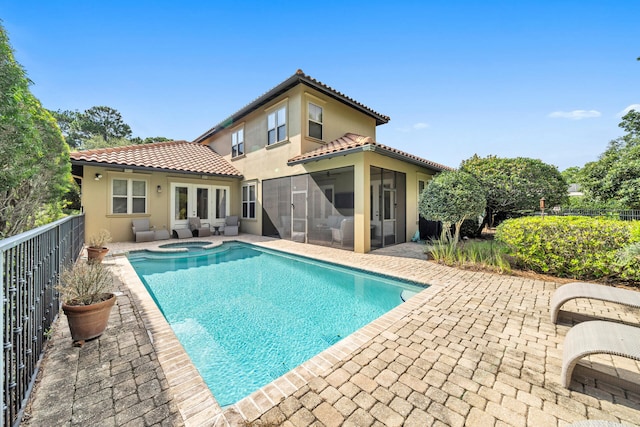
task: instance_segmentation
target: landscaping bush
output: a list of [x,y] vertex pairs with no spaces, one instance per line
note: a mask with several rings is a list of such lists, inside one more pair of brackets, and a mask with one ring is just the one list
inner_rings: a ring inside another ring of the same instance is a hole
[[478,268],[490,270],[500,273],[507,273],[511,271],[510,265],[505,256],[505,245],[500,242],[496,242],[492,240],[486,241],[481,241],[471,240],[464,242],[456,242],[451,238],[448,240],[432,240],[427,244],[425,252],[429,254],[434,261],[447,265],[474,269]]
[[640,281],[640,258],[633,256],[624,256],[626,248],[640,241],[640,222],[584,217],[566,216],[568,217],[530,217],[507,220],[497,228],[495,238],[499,241],[506,243],[519,266],[538,272],[579,279],[613,278],[636,282]]

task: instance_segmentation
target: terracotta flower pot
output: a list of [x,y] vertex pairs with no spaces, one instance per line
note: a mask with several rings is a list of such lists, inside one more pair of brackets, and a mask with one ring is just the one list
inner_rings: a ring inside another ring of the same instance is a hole
[[67,317],[72,337],[74,342],[83,341],[98,337],[103,333],[107,326],[111,310],[116,300],[115,294],[109,293],[109,298],[104,301],[95,304],[87,305],[74,305],[62,304],[63,311]]
[[109,250],[108,248],[104,247],[87,247],[87,254],[88,262],[92,262],[101,263],[105,256]]

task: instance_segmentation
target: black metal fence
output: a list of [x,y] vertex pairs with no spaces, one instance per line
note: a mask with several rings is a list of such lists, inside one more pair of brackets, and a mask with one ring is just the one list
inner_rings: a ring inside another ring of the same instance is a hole
[[579,216],[602,217],[624,220],[640,220],[640,210],[626,210],[604,209],[590,209],[568,208],[553,208],[545,211],[545,215],[557,215],[568,216],[572,215]]
[[83,247],[84,237],[84,214],[66,218],[24,233],[0,241],[0,269],[3,275],[2,304],[3,326],[0,336],[4,351],[4,357],[0,359],[3,390],[3,398],[2,425],[6,427],[19,425],[21,416],[33,385],[44,349],[48,332],[59,311],[60,303],[58,293],[55,289],[59,272],[63,267],[76,261]]

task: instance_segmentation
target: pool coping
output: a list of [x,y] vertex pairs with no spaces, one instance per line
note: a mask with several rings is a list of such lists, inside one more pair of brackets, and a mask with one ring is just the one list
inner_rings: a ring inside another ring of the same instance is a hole
[[[160,364],[171,389],[175,402],[186,426],[230,425],[227,416],[234,419],[238,415],[245,419],[254,419],[284,398],[307,384],[314,378],[324,374],[336,364],[345,359],[385,331],[393,324],[411,313],[446,287],[440,284],[428,283],[400,275],[383,273],[387,276],[420,283],[429,286],[414,296],[280,377],[232,405],[222,408],[218,403],[197,370],[150,294],[125,256],[115,256],[113,260],[121,281],[129,288],[155,350]],[[291,254],[297,255],[295,244],[292,248],[282,247],[274,248],[263,242],[246,242],[254,245]],[[334,263],[350,268],[364,269],[345,261],[324,258],[323,261]]]

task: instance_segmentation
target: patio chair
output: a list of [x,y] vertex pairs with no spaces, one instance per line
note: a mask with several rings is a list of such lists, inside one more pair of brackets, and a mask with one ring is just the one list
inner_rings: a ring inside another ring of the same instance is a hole
[[199,217],[190,217],[188,220],[189,229],[191,230],[193,237],[203,237],[211,235],[210,225],[207,223],[202,223]]
[[640,361],[640,328],[624,324],[605,321],[587,321],[572,327],[567,334],[564,341],[561,382],[565,389],[569,387],[573,371],[577,363],[581,358],[594,354],[606,354],[624,357]]
[[155,231],[151,230],[151,228],[149,219],[145,218],[146,219],[136,219],[132,220],[132,229],[134,236],[136,242],[146,242],[155,240]]
[[238,216],[227,216],[225,219],[225,223],[223,232],[225,236],[230,235],[238,235],[239,231],[239,220]]
[[587,298],[599,300],[621,304],[633,307],[640,308],[640,292],[591,283],[579,282],[574,282],[562,286],[557,289],[552,297],[550,305],[550,315],[552,323],[556,323],[559,310],[564,303],[572,299],[581,298]]
[[340,245],[345,246],[345,244],[353,244],[354,238],[354,221],[353,217],[344,217],[340,222],[338,228],[331,228],[332,234],[332,244],[337,241]]

